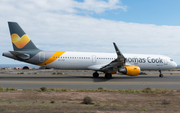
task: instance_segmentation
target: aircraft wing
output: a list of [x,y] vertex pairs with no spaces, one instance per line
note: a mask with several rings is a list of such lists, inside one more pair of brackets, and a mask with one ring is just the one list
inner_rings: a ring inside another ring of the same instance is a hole
[[88,67],[88,69],[93,70],[99,70],[106,65],[108,64],[99,64],[97,65],[93,65]]
[[121,67],[125,65],[126,61],[125,57],[123,55],[118,48],[114,42],[113,44],[115,48],[115,50],[117,54],[117,58],[108,64],[107,64],[100,68],[101,71],[108,71],[109,72],[116,71]]

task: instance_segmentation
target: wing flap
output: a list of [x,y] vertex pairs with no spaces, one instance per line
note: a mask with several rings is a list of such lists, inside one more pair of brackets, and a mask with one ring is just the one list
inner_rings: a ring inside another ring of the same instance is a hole
[[107,64],[101,64],[97,65],[93,65],[88,67],[88,69],[98,71],[99,69],[100,71],[102,67],[106,65]]

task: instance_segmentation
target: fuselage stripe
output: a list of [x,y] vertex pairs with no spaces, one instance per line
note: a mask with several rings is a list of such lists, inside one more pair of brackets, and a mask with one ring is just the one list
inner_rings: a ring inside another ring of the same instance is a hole
[[49,64],[53,62],[54,61],[63,54],[66,52],[64,51],[58,51],[54,53],[49,59],[44,62],[38,65],[40,65],[40,66]]

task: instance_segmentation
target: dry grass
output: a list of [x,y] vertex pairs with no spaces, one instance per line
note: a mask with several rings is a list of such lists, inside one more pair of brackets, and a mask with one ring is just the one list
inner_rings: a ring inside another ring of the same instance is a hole
[[[126,112],[148,112],[175,112],[179,111],[180,103],[180,99],[179,101],[180,95],[176,92],[163,94],[147,93],[138,94],[136,93],[130,93],[108,92],[71,92],[36,92],[38,91],[26,92],[12,91],[10,92],[0,92],[0,112],[55,112]],[[82,104],[83,100],[86,96],[90,97],[93,101],[94,104]]]
[[26,112],[27,110],[30,112],[67,112],[105,112],[105,111],[110,112],[120,112],[118,111],[127,112],[164,112],[168,111],[173,112],[179,110],[180,104],[180,97],[180,93],[178,89],[177,91],[166,89],[158,89],[146,88],[142,90],[128,89],[127,90],[121,89],[117,90],[111,89],[104,89],[102,86],[97,89],[80,89],[74,90],[67,88],[50,88],[42,87],[38,89],[27,89],[19,90],[15,88],[4,88],[0,87],[0,112]]

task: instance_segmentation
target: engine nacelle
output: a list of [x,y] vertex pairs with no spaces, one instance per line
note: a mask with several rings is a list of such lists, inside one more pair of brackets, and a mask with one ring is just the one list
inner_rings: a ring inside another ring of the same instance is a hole
[[131,76],[138,76],[140,73],[141,72],[140,67],[136,66],[124,66],[124,67],[119,69],[118,71],[121,73]]

